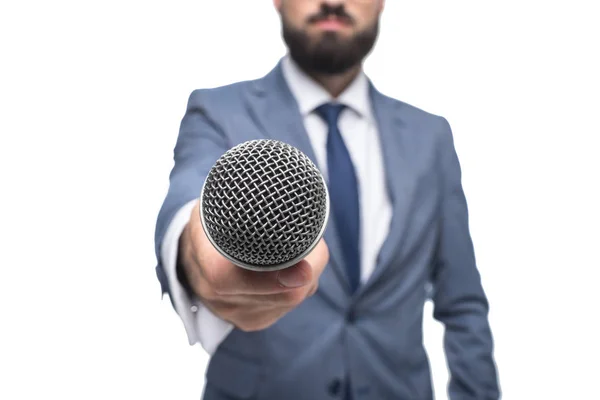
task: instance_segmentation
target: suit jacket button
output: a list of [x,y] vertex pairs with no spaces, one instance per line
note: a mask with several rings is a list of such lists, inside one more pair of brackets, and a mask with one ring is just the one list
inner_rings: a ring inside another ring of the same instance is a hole
[[342,383],[340,379],[336,378],[332,380],[328,386],[328,391],[331,396],[338,396],[341,392],[342,387]]
[[356,317],[355,312],[353,309],[349,309],[346,315],[346,319],[347,323],[351,324],[355,322]]

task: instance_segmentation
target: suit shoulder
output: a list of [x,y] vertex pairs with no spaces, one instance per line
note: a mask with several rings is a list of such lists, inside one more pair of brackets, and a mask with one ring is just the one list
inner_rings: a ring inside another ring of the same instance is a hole
[[230,107],[235,106],[236,102],[240,102],[242,98],[242,95],[256,80],[246,80],[211,88],[202,88],[193,90],[189,97],[188,104],[188,108],[201,106],[202,107]]
[[425,140],[436,145],[445,146],[448,142],[453,143],[452,131],[449,123],[445,117],[429,112],[400,100],[384,95],[382,95],[388,105],[386,108],[391,111],[396,119],[411,132]]
[[436,126],[447,124],[447,120],[442,116],[426,111],[420,108],[400,100],[384,95],[383,96],[390,102],[397,113],[398,116],[409,123],[415,123],[419,125]]

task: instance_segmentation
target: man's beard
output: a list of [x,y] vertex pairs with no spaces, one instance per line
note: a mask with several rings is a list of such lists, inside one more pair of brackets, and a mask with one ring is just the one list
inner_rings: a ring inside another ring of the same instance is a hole
[[378,36],[379,24],[378,19],[371,26],[347,39],[339,36],[336,32],[325,32],[315,44],[306,32],[292,27],[282,18],[283,39],[287,45],[291,57],[305,72],[331,75],[343,73],[360,64],[373,47]]

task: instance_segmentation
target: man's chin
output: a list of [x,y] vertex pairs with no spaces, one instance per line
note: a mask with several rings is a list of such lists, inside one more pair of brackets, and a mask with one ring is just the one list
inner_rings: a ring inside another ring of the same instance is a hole
[[349,41],[338,37],[326,36],[312,44],[311,49],[311,53],[331,53],[333,58],[338,58],[335,54],[346,51],[350,50],[352,45]]
[[342,74],[356,67],[361,63],[342,62],[329,58],[319,58],[319,55],[315,55],[313,59],[308,63],[296,60],[302,66],[308,71],[306,72],[313,73],[323,75],[337,75]]
[[310,37],[317,40],[326,36],[333,36],[341,38],[348,39],[355,33],[350,27],[337,27],[319,26],[315,26],[305,32]]

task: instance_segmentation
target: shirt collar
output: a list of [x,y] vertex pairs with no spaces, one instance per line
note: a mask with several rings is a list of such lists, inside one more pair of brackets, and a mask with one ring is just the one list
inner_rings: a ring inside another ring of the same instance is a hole
[[335,102],[343,104],[362,116],[367,117],[371,116],[369,89],[369,83],[367,78],[362,70],[346,89],[345,89],[336,100],[319,84],[305,73],[288,55],[282,61],[282,70],[285,80],[297,102],[301,113],[303,117],[309,114],[324,103]]

